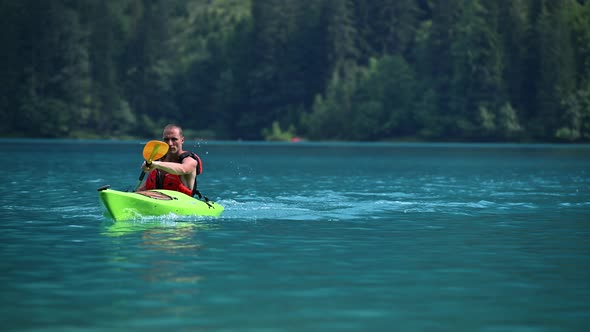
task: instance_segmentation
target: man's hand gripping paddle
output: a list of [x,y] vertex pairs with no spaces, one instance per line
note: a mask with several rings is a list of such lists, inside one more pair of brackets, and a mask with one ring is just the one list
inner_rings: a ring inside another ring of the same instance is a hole
[[[165,156],[168,151],[169,145],[161,141],[153,140],[146,143],[143,150],[143,156],[145,160],[147,165],[150,165],[153,160],[157,160]],[[139,181],[134,191],[137,191],[143,180],[145,173],[142,171],[139,178]]]

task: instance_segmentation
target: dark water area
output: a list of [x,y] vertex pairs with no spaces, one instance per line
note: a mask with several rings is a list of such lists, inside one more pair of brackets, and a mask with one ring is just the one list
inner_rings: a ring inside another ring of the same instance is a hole
[[206,167],[198,182],[202,193],[226,207],[220,218],[165,216],[118,224],[106,217],[96,189],[109,183],[113,189],[130,190],[138,183],[144,141],[3,140],[0,149],[2,196],[0,200],[0,292],[2,299],[0,322],[4,331],[330,331],[587,331],[590,319],[590,145],[399,144],[186,142],[184,147],[199,153]]

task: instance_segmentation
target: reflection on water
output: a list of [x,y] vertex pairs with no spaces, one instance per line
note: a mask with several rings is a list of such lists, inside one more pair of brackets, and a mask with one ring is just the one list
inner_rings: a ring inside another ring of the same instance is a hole
[[[136,272],[140,279],[149,282],[163,282],[172,284],[195,284],[204,278],[198,273],[199,269],[191,269],[190,265],[196,262],[203,246],[199,241],[197,236],[199,232],[214,229],[210,224],[182,221],[148,219],[144,220],[109,222],[103,225],[103,235],[113,239],[113,245],[109,251],[113,263],[124,269]],[[150,255],[149,252],[160,253],[156,255]]]

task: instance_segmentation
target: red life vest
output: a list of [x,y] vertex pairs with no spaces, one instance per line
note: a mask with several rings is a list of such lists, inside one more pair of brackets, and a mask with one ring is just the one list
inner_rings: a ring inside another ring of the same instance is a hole
[[[146,190],[155,189],[165,189],[178,191],[188,195],[192,197],[192,190],[183,184],[179,176],[174,174],[165,173],[158,169],[157,169],[150,172],[146,181]],[[162,177],[163,174],[163,177],[161,186],[158,186],[158,177]]]
[[[193,190],[184,185],[178,175],[166,173],[158,169],[155,169],[149,173],[146,183],[145,190],[156,189],[165,189],[178,191],[190,196],[194,196],[195,193],[199,193],[197,189],[197,181],[196,176]],[[198,155],[192,152],[185,152],[179,156],[179,163],[182,163],[183,159],[190,156],[197,161],[196,175],[201,174],[203,169],[202,163]]]

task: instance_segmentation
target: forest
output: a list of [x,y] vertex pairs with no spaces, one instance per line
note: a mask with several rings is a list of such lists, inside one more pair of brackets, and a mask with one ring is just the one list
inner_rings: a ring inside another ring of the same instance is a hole
[[0,0],[0,43],[3,51],[0,60],[0,137],[63,138],[158,138],[165,123],[177,123],[184,127],[186,139],[235,140],[289,140],[296,137],[314,141],[437,141],[470,142],[590,142],[590,0],[122,0]]

